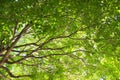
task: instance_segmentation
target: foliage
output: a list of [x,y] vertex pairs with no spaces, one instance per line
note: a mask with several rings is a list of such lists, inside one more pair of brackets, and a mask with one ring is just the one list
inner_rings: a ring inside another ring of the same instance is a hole
[[114,0],[110,1],[108,0],[0,0],[0,79],[3,80],[11,79],[12,80],[80,80],[101,80],[99,79],[108,80],[120,80],[120,58],[119,54],[120,50],[120,36],[119,38],[120,32],[120,0]]

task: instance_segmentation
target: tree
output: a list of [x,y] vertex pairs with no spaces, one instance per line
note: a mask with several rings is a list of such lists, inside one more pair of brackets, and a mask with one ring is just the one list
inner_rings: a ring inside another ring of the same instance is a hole
[[119,53],[120,49],[120,37],[119,39],[120,31],[120,5],[119,7],[120,1],[118,0],[109,1],[107,0],[76,0],[28,0],[1,0],[0,3],[0,61],[0,76],[1,80],[11,79],[14,80],[72,80],[76,80],[80,79],[87,80],[99,79],[108,80],[120,80],[120,69],[119,71],[120,63],[119,61],[120,59]]

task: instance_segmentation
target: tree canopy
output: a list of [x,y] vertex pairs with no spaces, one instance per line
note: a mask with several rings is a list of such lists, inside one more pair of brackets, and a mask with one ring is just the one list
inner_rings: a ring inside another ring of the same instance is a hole
[[120,80],[120,0],[63,0],[0,0],[0,80]]

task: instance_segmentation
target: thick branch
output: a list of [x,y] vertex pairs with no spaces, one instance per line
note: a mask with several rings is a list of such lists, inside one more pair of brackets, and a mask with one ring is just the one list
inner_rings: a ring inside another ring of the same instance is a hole
[[9,54],[12,49],[16,44],[22,36],[28,29],[29,28],[29,24],[27,24],[17,36],[17,37],[11,45],[12,46],[8,47],[4,57],[3,58],[0,63],[0,66],[2,66],[8,58]]

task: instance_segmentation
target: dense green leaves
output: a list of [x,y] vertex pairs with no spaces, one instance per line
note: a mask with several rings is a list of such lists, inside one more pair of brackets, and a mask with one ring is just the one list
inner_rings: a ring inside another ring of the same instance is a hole
[[120,69],[119,71],[120,64],[120,58],[119,54],[120,48],[120,36],[119,38],[120,32],[120,1],[118,0],[108,1],[110,0],[90,0],[92,1],[84,0],[1,0],[0,3],[0,79],[3,80],[9,79],[14,80],[80,80],[120,80]]

